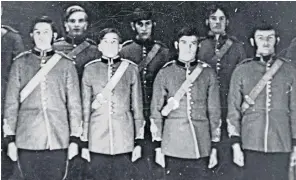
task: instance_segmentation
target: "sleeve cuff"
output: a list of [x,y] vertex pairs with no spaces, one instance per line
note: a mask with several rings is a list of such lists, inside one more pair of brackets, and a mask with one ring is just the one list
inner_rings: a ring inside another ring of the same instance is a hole
[[75,143],[79,145],[80,143],[81,142],[79,137],[74,136],[70,136],[70,143]]
[[154,141],[153,143],[154,149],[159,148],[161,148],[161,141]]
[[15,135],[9,135],[5,137],[4,140],[4,141],[7,145],[12,142],[15,142]]
[[235,144],[236,143],[242,144],[241,143],[241,137],[239,136],[232,136],[231,135],[230,140],[231,145]]
[[292,145],[295,146],[296,146],[296,139],[292,139]]
[[138,146],[144,147],[145,143],[145,140],[143,139],[135,139],[134,144],[135,147]]
[[213,142],[212,140],[211,145],[211,147],[217,149],[217,148],[219,144],[219,142]]

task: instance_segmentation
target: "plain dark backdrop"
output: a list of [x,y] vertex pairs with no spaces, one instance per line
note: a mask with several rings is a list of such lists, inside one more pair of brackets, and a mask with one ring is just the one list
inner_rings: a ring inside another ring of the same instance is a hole
[[2,20],[2,24],[10,25],[19,31],[23,38],[27,48],[31,48],[31,40],[29,37],[29,28],[33,19],[38,16],[45,15],[49,16],[57,23],[59,30],[59,36],[63,36],[63,13],[68,6],[76,4],[80,5],[85,8],[90,18],[90,26],[89,33],[91,38],[95,39],[97,33],[102,29],[108,27],[113,27],[118,28],[121,32],[124,40],[131,39],[134,35],[129,24],[129,16],[136,7],[148,7],[154,12],[157,23],[155,37],[165,43],[172,48],[172,42],[177,30],[186,25],[192,25],[199,29],[201,36],[205,36],[208,29],[205,25],[205,11],[207,6],[214,3],[222,4],[226,9],[230,15],[230,23],[228,29],[229,34],[236,36],[240,40],[244,42],[248,56],[252,56],[253,52],[248,40],[252,28],[263,20],[272,23],[279,30],[281,37],[281,41],[278,47],[278,51],[287,47],[294,36],[296,36],[295,32],[296,26],[296,17],[295,12],[296,6],[296,2],[270,2],[266,1],[258,2],[206,2],[202,1],[196,2],[183,2],[179,1],[169,2],[131,2],[115,2],[99,2],[94,1],[86,2],[61,2],[57,1],[53,2],[42,1],[36,2],[14,2],[2,1],[3,11]]

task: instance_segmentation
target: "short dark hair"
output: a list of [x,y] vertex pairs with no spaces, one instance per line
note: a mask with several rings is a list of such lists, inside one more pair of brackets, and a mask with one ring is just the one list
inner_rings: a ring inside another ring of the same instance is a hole
[[88,21],[88,16],[85,10],[85,9],[80,6],[76,5],[72,5],[74,6],[69,6],[66,10],[64,16],[64,21],[68,21],[69,18],[73,13],[78,12],[84,12],[86,15],[86,21]]
[[261,22],[261,23],[253,27],[250,35],[250,38],[254,38],[256,31],[260,30],[264,30],[262,31],[266,30],[266,31],[270,30],[274,30],[275,32],[275,36],[278,37],[279,35],[277,30],[276,27],[269,23],[265,22]]
[[225,15],[226,19],[229,19],[229,15],[227,11],[226,11],[224,6],[216,4],[215,4],[208,6],[208,7],[206,11],[206,19],[209,19],[210,15],[214,14],[217,10],[221,10]]
[[136,8],[133,12],[131,16],[131,20],[130,21],[135,23],[135,22],[143,20],[150,20],[154,21],[153,16],[153,15],[152,11],[148,10],[149,9]]
[[199,33],[196,28],[192,27],[184,27],[178,31],[176,41],[179,41],[181,37],[186,36],[197,36],[195,37],[199,38]]
[[37,17],[33,22],[30,28],[30,32],[33,32],[36,24],[39,23],[46,23],[50,24],[52,29],[53,33],[57,33],[58,32],[57,29],[53,20],[47,16],[43,16],[41,17]]
[[106,34],[110,33],[114,33],[118,35],[119,39],[119,43],[121,43],[122,39],[121,33],[115,28],[106,28],[102,30],[99,32],[98,39],[98,43],[97,41],[98,45],[102,39],[103,39]]

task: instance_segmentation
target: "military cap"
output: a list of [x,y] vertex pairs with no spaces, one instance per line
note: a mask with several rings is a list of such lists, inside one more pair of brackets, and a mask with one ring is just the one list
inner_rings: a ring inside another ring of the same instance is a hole
[[134,22],[141,20],[153,20],[153,15],[151,11],[142,9],[140,8],[136,8],[132,14],[131,21]]

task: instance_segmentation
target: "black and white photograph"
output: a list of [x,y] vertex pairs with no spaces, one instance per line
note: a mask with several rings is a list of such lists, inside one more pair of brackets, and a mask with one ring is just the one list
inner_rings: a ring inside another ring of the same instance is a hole
[[296,180],[296,1],[1,1],[1,180]]

